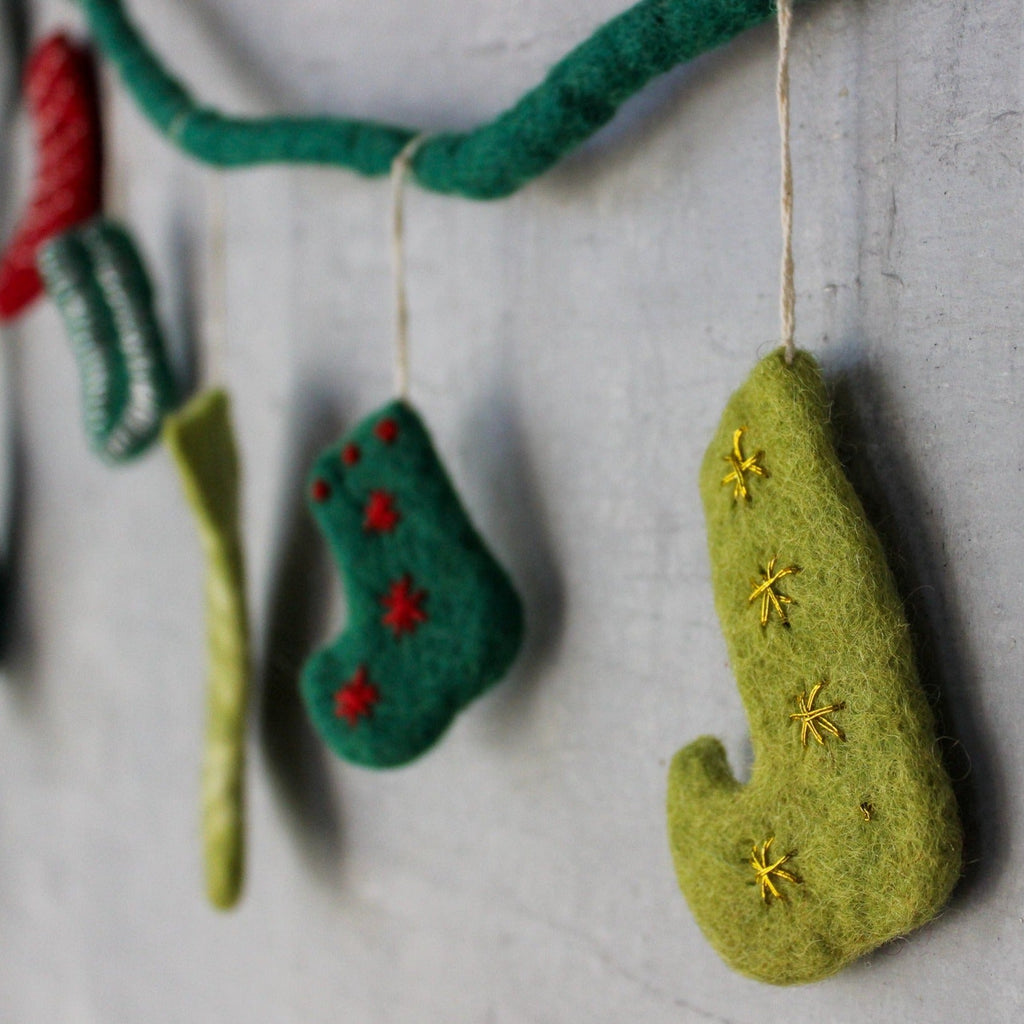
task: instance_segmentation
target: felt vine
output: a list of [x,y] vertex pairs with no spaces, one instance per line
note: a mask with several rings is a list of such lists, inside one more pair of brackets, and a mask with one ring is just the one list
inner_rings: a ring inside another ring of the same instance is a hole
[[961,832],[952,789],[936,751],[933,719],[917,679],[908,628],[881,546],[837,460],[830,433],[828,400],[816,361],[802,352],[787,366],[781,350],[764,359],[730,401],[700,471],[716,605],[750,726],[754,763],[747,786],[734,779],[721,743],[711,736],[698,739],[676,755],[669,774],[668,807],[670,842],[680,885],[705,936],[732,967],[762,981],[786,985],[818,980],[881,943],[925,923],[943,906],[961,871]]
[[207,563],[206,578],[208,673],[206,744],[202,784],[203,828],[207,891],[212,905],[225,909],[234,905],[240,894],[244,868],[244,795],[245,725],[248,700],[248,620],[245,600],[243,547],[239,519],[239,466],[227,393],[219,389],[201,393],[178,412],[166,418],[163,437],[179,469],[185,495],[195,515]]
[[356,763],[377,768],[401,765],[422,753],[440,737],[458,712],[503,676],[519,649],[523,630],[522,607],[513,586],[470,522],[416,412],[401,399],[376,412],[318,458],[308,491],[316,520],[326,534],[344,579],[349,613],[346,632],[308,661],[302,676],[302,692],[315,726],[337,754]]
[[[545,171],[610,120],[620,105],[656,76],[723,43],[773,14],[774,0],[645,0],[611,20],[554,66],[545,79],[494,120],[468,133],[439,133],[430,137],[410,164],[413,176],[426,189],[480,200],[508,196]],[[129,18],[121,0],[80,0],[97,45],[119,70],[122,80],[150,121],[183,150],[201,161],[228,168],[278,162],[338,165],[368,176],[385,175],[404,146],[423,131],[342,117],[288,117],[243,118],[227,116],[198,103],[165,68]]]

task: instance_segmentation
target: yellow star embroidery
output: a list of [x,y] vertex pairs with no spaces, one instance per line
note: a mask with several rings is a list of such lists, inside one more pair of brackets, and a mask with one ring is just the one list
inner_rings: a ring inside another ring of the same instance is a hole
[[746,481],[746,473],[752,473],[763,478],[769,477],[768,471],[760,464],[764,457],[764,452],[760,450],[748,458],[744,458],[740,443],[741,437],[748,428],[744,426],[733,432],[733,448],[732,453],[722,458],[731,466],[731,471],[721,480],[722,485],[734,483],[733,499],[737,501],[741,499],[750,500],[750,495]]
[[776,556],[770,560],[766,570],[761,570],[762,580],[752,580],[751,584],[754,588],[748,599],[748,603],[752,603],[759,598],[761,599],[760,616],[760,626],[767,627],[770,613],[773,609],[780,619],[783,626],[788,626],[789,622],[784,606],[797,603],[792,599],[779,593],[775,589],[779,580],[787,576],[794,575],[801,571],[800,566],[791,566],[775,572]]
[[803,883],[801,879],[782,867],[795,855],[795,851],[788,853],[772,863],[768,862],[769,851],[774,841],[773,836],[761,844],[760,850],[755,843],[750,858],[750,864],[755,874],[755,883],[759,886],[761,898],[769,906],[772,898],[785,902],[787,897],[776,887],[775,880],[782,879],[798,885]]
[[820,682],[813,687],[809,695],[802,693],[797,699],[799,711],[790,715],[790,719],[801,722],[801,743],[806,748],[809,734],[819,744],[824,746],[824,739],[819,729],[841,741],[845,741],[845,733],[825,716],[845,708],[845,701],[831,704],[815,709],[815,701],[826,683]]

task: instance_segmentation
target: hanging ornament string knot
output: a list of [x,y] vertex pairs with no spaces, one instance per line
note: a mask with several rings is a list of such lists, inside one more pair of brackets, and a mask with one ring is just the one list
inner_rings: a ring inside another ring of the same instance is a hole
[[408,399],[409,390],[408,304],[405,276],[404,213],[405,182],[412,162],[416,154],[429,138],[428,134],[420,134],[406,144],[393,160],[391,170],[391,226],[394,309],[394,343],[396,391],[399,398]]

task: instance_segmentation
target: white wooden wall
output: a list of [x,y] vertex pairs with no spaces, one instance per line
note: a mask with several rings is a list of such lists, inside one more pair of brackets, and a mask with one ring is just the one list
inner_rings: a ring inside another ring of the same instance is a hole
[[[197,837],[204,670],[200,551],[165,453],[115,472],[88,455],[80,426],[77,372],[55,308],[43,303],[4,337],[3,391],[14,416],[17,573],[0,696],[0,1018],[17,1024],[601,1022],[1019,1021],[1024,1000],[1024,695],[1021,684],[1024,321],[1022,4],[1013,0],[819,0],[798,11],[793,53],[798,337],[828,368],[853,472],[890,546],[920,639],[926,686],[943,701],[943,742],[963,767],[970,867],[941,919],[818,986],[781,991],[734,976],[704,942],[675,885],[662,812],[668,759],[700,733],[721,735],[738,766],[749,761],[743,714],[713,609],[696,470],[723,403],[776,333],[778,223],[774,29],[769,25],[655,83],[566,164],[509,200],[485,205],[412,191],[407,204],[414,395],[476,520],[517,580],[529,608],[530,640],[509,679],[465,713],[435,752],[402,771],[369,774],[333,759],[306,725],[294,689],[301,660],[343,622],[337,579],[302,503],[301,483],[313,453],[391,393],[387,185],[331,170],[259,169],[226,178],[227,328],[220,366],[236,400],[260,685],[250,732],[251,864],[243,906],[222,916],[204,904]],[[442,129],[465,129],[499,112],[625,0],[378,0],[192,0],[132,0],[130,7],[162,52],[204,98],[237,111],[326,110]],[[160,285],[160,308],[182,372],[210,345],[206,210],[214,179],[156,137],[109,74],[105,77],[112,211],[134,228]],[[22,203],[32,158],[22,119],[2,132],[5,224]],[[77,16],[64,0],[33,0],[34,35]]]

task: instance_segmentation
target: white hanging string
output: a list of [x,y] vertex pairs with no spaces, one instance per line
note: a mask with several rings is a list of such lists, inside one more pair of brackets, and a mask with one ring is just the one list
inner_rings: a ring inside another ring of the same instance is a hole
[[426,140],[428,135],[422,134],[411,139],[392,161],[391,176],[392,202],[391,209],[391,228],[394,311],[394,348],[396,393],[402,399],[408,398],[410,370],[408,331],[408,307],[405,272],[404,217],[404,186],[410,164],[416,153]]
[[795,355],[795,295],[793,245],[793,184],[790,148],[790,91],[789,56],[792,13],[792,0],[777,0],[779,42],[777,80],[777,100],[781,147],[781,172],[780,195],[782,238],[782,252],[780,272],[780,304],[781,338],[787,363],[791,364]]
[[208,386],[223,384],[228,333],[227,292],[227,227],[226,198],[223,172],[215,171],[208,178],[206,219],[207,223],[207,249],[208,255],[205,320],[205,367],[200,359],[202,383]]

